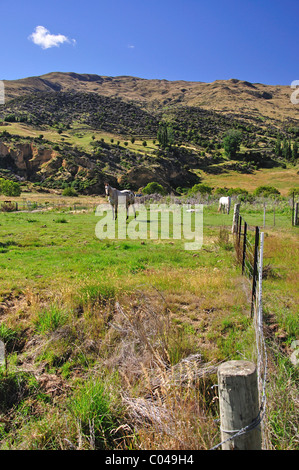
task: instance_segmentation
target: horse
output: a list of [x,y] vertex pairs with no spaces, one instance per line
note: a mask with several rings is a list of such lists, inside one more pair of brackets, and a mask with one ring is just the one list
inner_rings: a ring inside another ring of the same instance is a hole
[[226,196],[228,197],[222,197],[219,199],[219,203],[218,212],[225,212],[229,215],[231,203],[231,199],[230,196]]
[[136,219],[136,213],[134,204],[135,202],[135,195],[132,191],[128,190],[121,190],[121,191],[111,187],[108,183],[105,183],[105,192],[108,197],[110,203],[112,208],[113,219],[116,220],[117,218],[118,207],[119,197],[124,198],[125,196],[125,200],[127,216],[127,220],[129,216],[129,206],[132,205],[135,219]]

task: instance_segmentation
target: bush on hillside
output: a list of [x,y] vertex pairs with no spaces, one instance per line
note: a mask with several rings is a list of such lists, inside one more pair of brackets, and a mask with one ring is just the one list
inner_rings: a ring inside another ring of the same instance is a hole
[[75,189],[71,187],[68,187],[64,189],[62,193],[63,196],[73,197],[77,197],[78,195],[78,194]]
[[280,192],[274,187],[272,186],[268,186],[264,185],[266,186],[259,186],[258,189],[257,187],[253,193],[254,196],[260,197],[279,196],[280,196]]
[[202,195],[211,194],[213,189],[213,188],[207,185],[199,183],[200,184],[195,184],[190,190],[188,194],[190,195],[194,195],[199,193]]
[[226,155],[231,159],[236,157],[237,153],[240,149],[240,147],[242,139],[242,135],[240,131],[233,129],[229,131],[228,131],[225,136],[223,140],[223,144]]
[[150,184],[149,182],[145,188],[144,187],[142,193],[148,195],[158,193],[156,194],[166,195],[167,193],[166,189],[164,188],[163,187],[163,186],[156,182],[151,182]]

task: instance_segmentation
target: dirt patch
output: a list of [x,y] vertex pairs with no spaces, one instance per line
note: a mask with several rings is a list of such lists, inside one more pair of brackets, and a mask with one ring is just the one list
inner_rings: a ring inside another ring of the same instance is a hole
[[44,392],[52,396],[56,396],[60,395],[64,393],[67,387],[65,382],[61,377],[57,376],[57,375],[44,373],[38,378],[38,382]]
[[0,317],[3,315],[11,314],[24,308],[24,307],[28,307],[28,300],[27,300],[25,295],[19,295],[17,296],[12,293],[11,293],[4,295],[2,302],[0,302]]

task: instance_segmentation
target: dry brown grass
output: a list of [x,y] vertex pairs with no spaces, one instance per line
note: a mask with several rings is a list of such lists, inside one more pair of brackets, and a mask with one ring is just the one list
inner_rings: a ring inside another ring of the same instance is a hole
[[[108,96],[115,96],[116,94],[126,100],[134,100],[152,105],[164,102],[165,96],[180,104],[191,106],[200,106],[207,109],[232,113],[236,112],[247,113],[256,117],[265,116],[281,120],[292,118],[297,119],[297,111],[290,101],[291,91],[289,86],[254,84],[239,80],[217,80],[211,83],[197,82],[159,80],[155,79],[150,80],[134,77],[99,77],[99,82],[93,80],[89,81],[87,76],[79,76],[67,73],[51,73],[41,77],[52,83],[59,83],[62,91],[90,92]],[[5,81],[6,99],[39,91],[53,91],[36,77],[31,77],[20,80]],[[271,94],[272,98],[268,100],[261,97],[264,92]]]
[[293,168],[280,169],[282,168],[263,169],[255,171],[251,174],[244,174],[233,171],[216,175],[206,173],[202,172],[204,184],[205,183],[215,188],[220,187],[234,188],[239,187],[248,191],[251,193],[260,186],[266,185],[273,186],[279,190],[282,196],[288,196],[289,190],[298,185],[298,167],[291,167]]
[[[170,311],[160,296],[160,309],[153,308],[152,301],[142,295],[143,301],[138,300],[130,305],[122,306],[118,304],[106,339],[105,350],[115,345],[113,354],[106,360],[106,366],[110,369],[117,368],[123,380],[122,397],[130,423],[137,437],[138,449],[206,449],[212,446],[217,430],[213,419],[213,404],[215,400],[215,393],[211,390],[212,378],[218,368],[216,362],[205,363],[201,354],[192,351],[192,344],[184,340],[184,336],[178,337],[176,328],[170,320]],[[173,363],[174,358],[179,361]]]
[[32,203],[36,202],[38,204],[44,204],[48,203],[49,207],[59,208],[59,206],[72,207],[76,204],[86,206],[95,207],[99,204],[103,203],[107,203],[107,199],[103,196],[96,196],[80,195],[77,197],[72,197],[62,196],[60,192],[55,190],[51,190],[48,192],[36,192],[32,191],[28,192],[22,192],[20,196],[18,197],[0,195],[0,202],[8,200],[19,203],[20,205],[28,201]]

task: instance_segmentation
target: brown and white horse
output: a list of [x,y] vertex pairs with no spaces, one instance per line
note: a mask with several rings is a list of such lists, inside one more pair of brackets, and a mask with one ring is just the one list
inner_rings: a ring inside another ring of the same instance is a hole
[[129,216],[129,206],[132,205],[134,213],[135,219],[136,217],[136,213],[134,204],[135,202],[135,195],[132,191],[128,190],[121,190],[121,191],[111,187],[108,183],[105,183],[105,192],[108,197],[110,203],[112,208],[113,218],[115,220],[117,219],[118,207],[118,203],[121,202],[125,201],[127,216],[127,220]]

